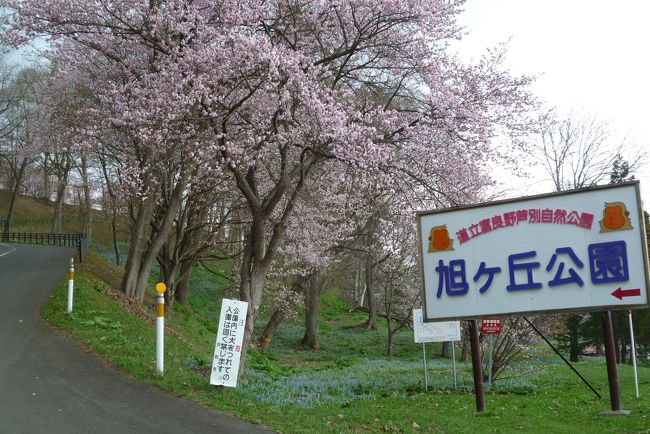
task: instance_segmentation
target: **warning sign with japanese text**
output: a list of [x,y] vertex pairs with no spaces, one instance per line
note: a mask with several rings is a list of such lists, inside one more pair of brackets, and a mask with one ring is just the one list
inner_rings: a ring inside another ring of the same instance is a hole
[[215,385],[221,385],[236,388],[240,361],[248,303],[237,300],[223,299],[216,342],[210,379],[210,384]]
[[648,303],[648,270],[647,249],[638,181],[488,203],[474,206],[419,213],[417,217],[419,236],[424,305],[423,321],[431,321],[540,312],[595,310],[604,308],[645,307]]
[[482,320],[481,325],[481,334],[502,334],[502,324],[501,319],[497,318],[487,318]]
[[424,323],[423,321],[421,309],[413,309],[412,313],[413,315],[414,339],[415,343],[445,342],[450,341],[461,341],[461,329],[459,321],[449,321]]

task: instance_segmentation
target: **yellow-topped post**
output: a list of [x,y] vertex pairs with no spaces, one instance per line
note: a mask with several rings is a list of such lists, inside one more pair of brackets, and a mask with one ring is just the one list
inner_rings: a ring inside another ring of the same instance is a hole
[[164,297],[164,293],[166,289],[166,285],[161,282],[156,284],[155,288],[157,293],[157,314],[156,325],[157,329],[156,338],[156,366],[158,374],[162,374],[164,370],[164,308],[165,304]]

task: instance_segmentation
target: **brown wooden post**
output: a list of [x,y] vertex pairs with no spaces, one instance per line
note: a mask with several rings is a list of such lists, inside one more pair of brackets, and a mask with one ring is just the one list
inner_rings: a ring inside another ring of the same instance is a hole
[[476,406],[477,413],[485,411],[485,405],[484,390],[481,360],[477,320],[469,320],[468,323],[470,334],[470,341],[473,371]]
[[615,348],[611,312],[609,310],[601,313],[602,322],[605,347],[605,352],[607,367],[610,398],[612,412],[621,412],[620,389],[617,371]]

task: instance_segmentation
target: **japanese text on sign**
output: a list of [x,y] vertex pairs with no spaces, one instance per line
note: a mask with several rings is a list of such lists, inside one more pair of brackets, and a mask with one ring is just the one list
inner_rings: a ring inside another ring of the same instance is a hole
[[586,212],[569,211],[563,208],[552,209],[548,208],[545,209],[533,208],[531,209],[520,209],[508,211],[489,217],[483,218],[477,222],[471,224],[467,228],[463,227],[456,232],[458,239],[461,244],[465,243],[478,236],[484,234],[500,229],[526,222],[530,224],[539,223],[547,223],[572,225],[587,229],[591,229],[594,218],[594,215]]
[[413,309],[414,339],[415,343],[440,342],[455,341],[460,341],[460,332],[461,330],[459,321],[451,321],[441,322],[423,323],[422,313],[422,309]]
[[645,306],[648,302],[647,256],[643,221],[639,204],[638,182],[485,204],[473,207],[418,214],[418,224],[424,292],[424,321],[435,321],[507,314],[572,310],[594,310],[602,307]]
[[488,318],[482,320],[481,327],[481,334],[501,334],[502,330],[502,324],[501,319],[495,318]]
[[236,300],[223,299],[218,331],[216,342],[210,379],[210,384],[215,385],[221,385],[231,387],[236,387],[241,354],[248,303]]

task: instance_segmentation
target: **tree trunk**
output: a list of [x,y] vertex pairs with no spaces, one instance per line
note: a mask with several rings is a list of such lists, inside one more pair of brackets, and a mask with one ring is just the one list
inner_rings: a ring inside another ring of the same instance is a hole
[[392,358],[393,354],[393,350],[394,332],[391,325],[390,315],[388,313],[387,318],[387,356]]
[[369,316],[367,321],[363,325],[366,329],[371,330],[376,330],[377,328],[376,322],[377,316],[377,309],[374,291],[375,290],[374,285],[375,285],[374,278],[374,267],[372,255],[368,255],[366,262],[366,274],[365,272],[366,281],[367,301],[369,312]]
[[128,297],[136,298],[136,293],[138,273],[141,267],[141,263],[149,241],[149,226],[154,213],[157,197],[153,192],[148,196],[139,204],[136,218],[131,229],[131,240],[123,277],[121,285],[121,289]]
[[186,306],[188,301],[189,287],[190,280],[191,276],[191,269],[186,271],[181,271],[181,277],[178,283],[177,288],[175,292],[175,298],[181,305]]
[[248,306],[241,356],[239,371],[238,375],[240,376],[244,373],[246,356],[254,331],[255,322],[258,316],[264,284],[267,272],[267,268],[261,264],[256,264],[247,271],[242,273],[240,288],[240,300],[247,302]]
[[567,320],[567,326],[569,335],[570,353],[570,362],[578,362],[580,353],[579,344],[579,323],[580,319],[579,315],[575,314],[570,314]]
[[267,251],[272,247],[267,245],[265,216],[253,214],[249,229],[244,239],[244,247],[241,259],[239,295],[240,300],[248,303],[248,307],[241,354],[241,360],[238,375],[242,375],[245,369],[245,360],[247,351],[252,339],[256,320],[258,316],[267,274],[270,267],[273,252]]
[[624,364],[626,363],[627,357],[627,341],[625,337],[626,336],[621,336],[620,341],[620,351],[619,349],[620,356],[620,362],[618,363]]
[[179,264],[172,260],[165,260],[170,257],[170,248],[169,244],[165,244],[162,248],[160,253],[158,256],[158,260],[160,271],[160,277],[159,281],[163,282],[166,286],[166,290],[164,294],[165,306],[165,315],[171,317],[173,307],[173,303],[175,299],[177,270],[178,271]]
[[319,302],[319,298],[323,283],[318,272],[314,272],[307,278],[307,289],[305,292],[305,310],[306,328],[304,336],[301,341],[301,345],[311,348],[315,351],[319,351],[320,349],[318,338],[318,327],[317,323]]
[[121,265],[120,251],[117,234],[117,216],[116,212],[112,209],[111,214],[110,222],[111,230],[112,240],[115,256],[116,265],[119,266]]
[[158,231],[154,234],[142,260],[138,274],[135,292],[137,300],[142,301],[146,292],[148,282],[154,262],[165,242],[169,239],[169,235],[173,226],[174,219],[183,201],[181,201],[186,184],[186,179],[184,178],[177,182],[168,204],[166,208]]
[[355,260],[354,275],[354,292],[352,302],[351,304],[354,306],[363,306],[363,295],[365,291],[365,287],[363,285],[362,272],[362,268],[360,260]]
[[463,343],[461,346],[461,354],[458,361],[465,362],[468,360],[468,351],[467,347],[468,343],[464,342]]
[[440,357],[443,358],[451,358],[450,349],[451,346],[449,341],[446,341],[442,343],[442,347]]
[[280,309],[276,309],[269,320],[263,332],[260,336],[258,340],[258,345],[261,350],[266,350],[270,344],[280,325],[286,315],[284,311]]
[[42,197],[48,204],[51,199],[51,187],[50,176],[49,157],[49,153],[45,153],[43,157],[42,171],[43,177],[43,188]]
[[[286,311],[276,308],[276,309],[269,320],[263,332],[258,340],[258,345],[261,350],[267,349],[276,332],[286,315]],[[293,284],[291,290],[296,293],[302,294],[307,297],[307,291],[305,290],[306,278],[301,276],[297,276]],[[307,302],[305,299],[305,303],[307,306]]]
[[88,171],[87,159],[85,155],[81,157],[81,170],[83,194],[83,206],[82,204],[84,220],[83,221],[82,233],[85,233],[89,244],[92,239],[92,204]]
[[63,216],[63,207],[65,200],[65,193],[67,188],[69,173],[71,165],[71,158],[66,156],[64,165],[60,171],[59,183],[57,189],[56,198],[54,206],[54,212],[52,233],[63,233],[63,228],[62,220]]
[[110,209],[110,225],[113,245],[115,256],[116,265],[121,266],[120,250],[118,242],[118,237],[117,230],[118,232],[117,220],[118,216],[117,207],[117,200],[111,184],[111,178],[108,173],[105,157],[100,152],[99,159],[101,166],[110,203],[109,205]]
[[27,164],[28,162],[24,158],[14,178],[11,198],[4,229],[4,233],[9,233],[13,224],[13,220],[18,192],[21,186]]

